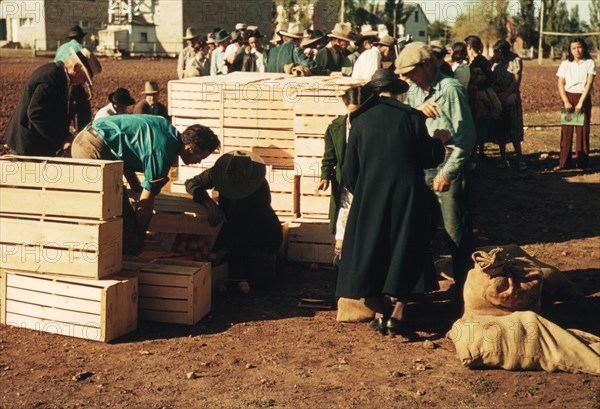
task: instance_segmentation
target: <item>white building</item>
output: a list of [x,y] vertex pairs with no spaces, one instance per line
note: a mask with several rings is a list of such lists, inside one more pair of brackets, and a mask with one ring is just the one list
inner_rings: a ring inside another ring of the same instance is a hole
[[397,29],[397,36],[400,37],[408,35],[412,36],[414,41],[421,41],[427,43],[428,41],[428,28],[429,22],[419,3],[405,3],[402,10],[402,14],[398,20]]

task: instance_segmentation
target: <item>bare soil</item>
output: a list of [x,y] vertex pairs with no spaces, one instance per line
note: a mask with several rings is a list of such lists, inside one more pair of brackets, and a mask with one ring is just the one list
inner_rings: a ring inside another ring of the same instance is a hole
[[[337,324],[334,312],[298,308],[299,298],[319,298],[334,301],[335,271],[325,266],[315,272],[302,265],[288,265],[285,273],[270,289],[243,295],[233,291],[214,295],[211,314],[193,327],[140,322],[139,330],[110,344],[105,344],[0,326],[0,408],[28,407],[237,408],[402,408],[425,407],[469,408],[529,407],[558,408],[600,408],[600,378],[582,374],[472,370],[462,367],[455,355],[453,344],[444,336],[461,312],[445,300],[410,304],[406,315],[417,336],[413,339],[383,337],[370,331],[365,324]],[[489,146],[490,161],[482,161],[478,170],[472,173],[472,205],[478,245],[518,243],[545,263],[557,265],[586,297],[579,300],[546,305],[541,314],[563,326],[600,334],[600,229],[598,215],[600,211],[600,131],[598,109],[594,112],[592,135],[592,172],[547,172],[557,163],[560,131],[555,111],[560,107],[556,86],[555,67],[527,65],[523,85],[526,131],[524,147],[529,171],[496,170],[497,149]],[[136,97],[141,91],[145,80],[157,80],[163,89],[175,72],[175,61],[104,61],[104,73],[96,79],[94,107],[104,106],[107,94],[118,86],[128,87]],[[24,81],[35,67],[49,60],[0,60],[0,135],[20,97]],[[88,371],[94,374],[85,380],[73,381],[73,376]],[[185,374],[195,371],[197,378],[188,380]],[[425,348],[425,340],[433,341],[434,349]],[[595,107],[600,106],[598,92],[594,99]]]

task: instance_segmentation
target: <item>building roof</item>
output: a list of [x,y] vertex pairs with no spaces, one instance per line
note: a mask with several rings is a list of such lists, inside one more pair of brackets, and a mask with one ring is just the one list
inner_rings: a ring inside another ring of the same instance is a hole
[[[418,3],[403,3],[402,8],[402,12],[398,19],[398,24],[405,24],[408,19],[417,9],[421,11],[421,18],[424,18],[426,23],[429,24],[429,20]],[[380,13],[385,10],[385,6],[386,0],[367,0],[366,4],[373,8],[373,13]]]

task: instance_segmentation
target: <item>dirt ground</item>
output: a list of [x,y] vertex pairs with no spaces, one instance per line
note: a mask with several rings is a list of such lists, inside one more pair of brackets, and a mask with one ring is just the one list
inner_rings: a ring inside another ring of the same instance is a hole
[[[466,369],[456,358],[453,344],[444,336],[461,312],[446,301],[410,304],[407,311],[408,324],[419,336],[412,340],[384,337],[370,331],[365,324],[337,324],[334,311],[320,311],[298,308],[299,297],[333,299],[336,272],[324,265],[318,272],[301,265],[290,265],[272,289],[243,295],[233,291],[214,295],[211,314],[193,327],[140,322],[138,331],[106,344],[0,326],[0,408],[28,407],[235,408],[409,408],[418,407],[485,408],[507,407],[600,408],[600,378],[579,374]],[[581,329],[600,335],[600,227],[598,219],[600,212],[600,110],[595,108],[592,132],[592,172],[547,172],[557,163],[560,133],[556,112],[560,106],[556,88],[555,66],[526,65],[523,86],[526,131],[524,149],[529,171],[496,170],[497,148],[488,147],[489,161],[482,161],[478,170],[472,173],[472,205],[478,245],[517,243],[544,262],[557,266],[569,277],[585,298],[546,305],[541,314],[564,327]],[[176,70],[174,60],[162,61],[105,61],[103,74],[97,78],[94,107],[104,106],[108,92],[125,85],[137,97],[147,79],[157,80],[163,89]],[[19,99],[25,79],[34,68],[48,60],[0,60],[0,135]],[[73,381],[73,376],[88,371],[94,374],[85,380]],[[434,349],[425,348],[424,340],[433,341]],[[197,379],[187,379],[186,374],[195,370]],[[598,92],[593,105],[600,106]]]

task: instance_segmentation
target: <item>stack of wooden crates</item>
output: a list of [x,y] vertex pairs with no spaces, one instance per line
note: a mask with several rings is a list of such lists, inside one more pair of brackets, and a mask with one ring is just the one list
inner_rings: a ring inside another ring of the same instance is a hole
[[123,163],[119,161],[87,161],[70,159],[5,156],[0,158],[0,323],[75,337],[107,342],[137,328],[137,279],[113,275],[121,271],[122,253],[122,185]]
[[174,124],[181,133],[190,125],[201,124],[210,127],[221,140],[221,150],[196,166],[190,166],[180,163],[178,180],[172,183],[172,192],[184,193],[183,182],[212,166],[221,154],[236,149],[250,150],[259,154],[268,166],[267,178],[272,191],[272,205],[281,220],[289,222],[289,236],[288,259],[294,261],[329,263],[333,260],[333,237],[328,230],[329,192],[315,192],[320,179],[321,161],[324,149],[324,134],[329,124],[338,116],[346,113],[345,108],[339,97],[348,87],[361,83],[350,78],[336,77],[293,77],[282,74],[236,72],[225,76],[192,78],[169,82],[169,109]]

